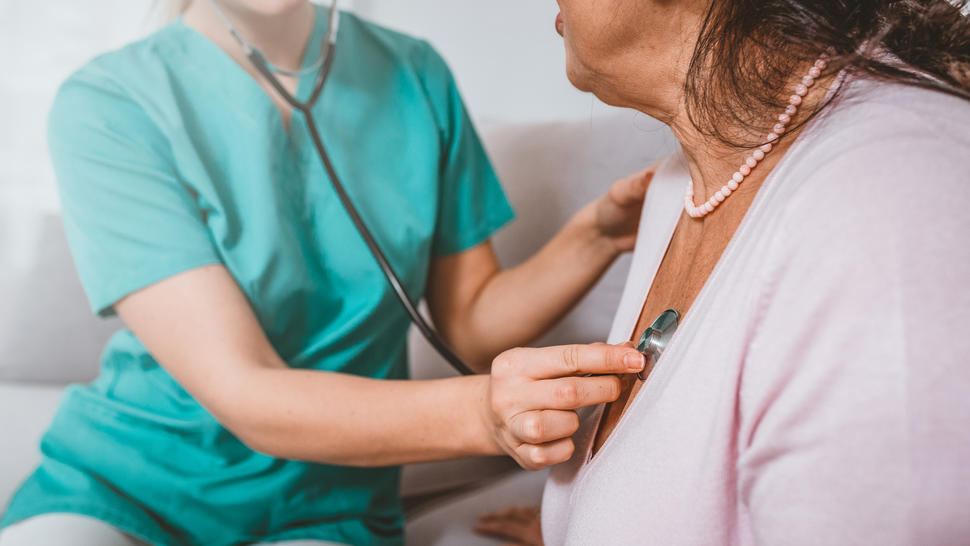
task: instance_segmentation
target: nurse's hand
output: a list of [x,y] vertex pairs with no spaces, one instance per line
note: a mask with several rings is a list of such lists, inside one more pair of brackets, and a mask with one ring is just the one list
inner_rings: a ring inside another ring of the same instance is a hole
[[648,185],[656,170],[656,165],[645,170],[615,182],[606,193],[579,213],[589,215],[601,237],[610,242],[618,252],[628,252],[634,248],[644,199]]
[[568,460],[574,451],[572,436],[579,428],[579,419],[575,409],[614,401],[619,397],[621,385],[617,374],[638,372],[644,367],[644,357],[628,343],[616,346],[599,343],[590,345],[575,345],[541,348],[519,348],[506,351],[493,361],[484,407],[483,417],[496,449],[511,456],[525,469],[536,470]]

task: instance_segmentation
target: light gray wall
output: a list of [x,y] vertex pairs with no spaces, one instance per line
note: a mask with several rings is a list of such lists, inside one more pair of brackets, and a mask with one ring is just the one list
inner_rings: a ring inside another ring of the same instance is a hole
[[554,0],[493,0],[485,1],[463,0],[356,0],[353,5],[356,12],[369,19],[429,40],[442,53],[454,71],[473,116],[479,119],[532,122],[586,119],[612,110],[589,95],[576,91],[565,77],[562,39],[554,30],[554,20],[559,8]]

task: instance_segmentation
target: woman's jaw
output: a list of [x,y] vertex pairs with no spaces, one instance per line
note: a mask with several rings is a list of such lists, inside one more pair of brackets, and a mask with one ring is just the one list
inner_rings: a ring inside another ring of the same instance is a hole
[[[680,143],[696,184],[703,184],[709,191],[696,187],[700,198],[720,188],[727,177],[735,170],[745,151],[727,145],[697,128],[687,114],[685,92],[688,70],[710,5],[708,0],[557,0],[561,11],[555,26],[564,39],[567,77],[577,89],[592,93],[603,102],[615,106],[636,109],[668,125]],[[725,134],[737,130],[739,138],[759,138],[761,135],[748,135],[749,127],[719,127]],[[810,104],[820,102],[824,87],[821,82],[806,100]],[[775,146],[780,153],[789,145],[794,135],[788,135]],[[782,154],[776,152],[766,166]]]
[[561,11],[556,20],[556,30],[564,39],[567,77],[577,89],[592,93],[607,104],[637,109],[664,122],[671,122],[681,109],[681,97],[687,70],[707,4],[705,0],[684,0],[673,2],[662,0],[557,0]]

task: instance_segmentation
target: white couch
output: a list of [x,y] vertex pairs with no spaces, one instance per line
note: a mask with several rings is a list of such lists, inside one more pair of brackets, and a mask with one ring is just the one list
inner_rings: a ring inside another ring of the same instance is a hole
[[[89,381],[96,375],[98,355],[106,338],[120,326],[117,320],[99,321],[89,313],[69,255],[59,218],[54,214],[5,209],[0,202],[0,358],[0,514],[12,493],[38,461],[37,443],[55,411],[62,390],[67,383]],[[527,126],[492,123],[479,124],[486,144],[519,218],[494,239],[502,264],[513,265],[531,254],[583,204],[601,194],[612,180],[647,166],[671,151],[674,141],[665,128],[643,116],[628,112],[614,112],[582,122]],[[402,484],[409,508],[409,544],[462,544],[489,543],[471,536],[468,530],[479,513],[509,503],[538,502],[544,475],[518,472],[508,458],[491,458],[407,466]],[[628,263],[621,259],[596,289],[539,344],[597,341],[606,336]],[[415,378],[445,377],[454,373],[412,332],[412,369]]]

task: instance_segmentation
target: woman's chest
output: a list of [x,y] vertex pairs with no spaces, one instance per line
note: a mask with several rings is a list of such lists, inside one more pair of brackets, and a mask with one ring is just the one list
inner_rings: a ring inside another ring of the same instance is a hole
[[[577,441],[577,459],[553,469],[542,508],[552,517],[548,523],[563,540],[549,542],[555,544],[748,544],[745,511],[737,496],[738,477],[736,472],[740,431],[739,394],[743,368],[744,342],[739,339],[720,344],[705,343],[710,328],[687,329],[649,377],[601,449],[592,456],[586,441]],[[602,412],[596,412],[585,420],[578,437],[592,437]],[[725,322],[727,315],[708,313],[711,321]]]
[[719,272],[715,284],[730,283],[732,291],[704,292],[696,303],[694,318],[686,318],[666,353],[633,397],[596,453],[590,448],[604,412],[598,411],[585,420],[577,437],[577,458],[553,470],[544,501],[544,508],[554,519],[565,544],[607,543],[616,544],[750,544],[745,510],[737,496],[738,478],[736,470],[745,416],[739,410],[745,355],[757,317],[755,304],[761,288],[754,279],[741,275],[742,268],[732,266]]
[[638,336],[663,309],[675,308],[682,314],[679,328],[645,382],[638,383],[612,421],[611,433],[600,438],[602,445],[593,453],[605,407],[589,415],[576,435],[576,453],[571,460],[552,469],[543,501],[543,526],[548,544],[752,544],[748,517],[737,495],[738,481],[736,471],[739,453],[748,439],[741,437],[747,417],[742,413],[740,401],[745,359],[759,321],[759,307],[767,291],[766,278],[773,267],[771,260],[773,221],[755,214],[725,232],[722,247],[702,260],[682,259],[697,247],[695,238],[677,239],[683,220],[668,213],[679,209],[686,170],[675,158],[659,170],[645,204],[637,248],[610,337],[612,344]]
[[[732,222],[712,230],[706,230],[692,219],[683,214],[680,220],[652,282],[629,340],[636,344],[640,342],[641,335],[647,328],[652,327],[662,314],[669,310],[674,310],[681,321],[685,317],[710,276],[737,226]],[[612,432],[622,416],[628,410],[644,384],[636,375],[621,376],[622,391],[617,401],[606,406],[594,443],[593,452],[597,452]],[[642,376],[648,378],[657,362],[649,358]]]

